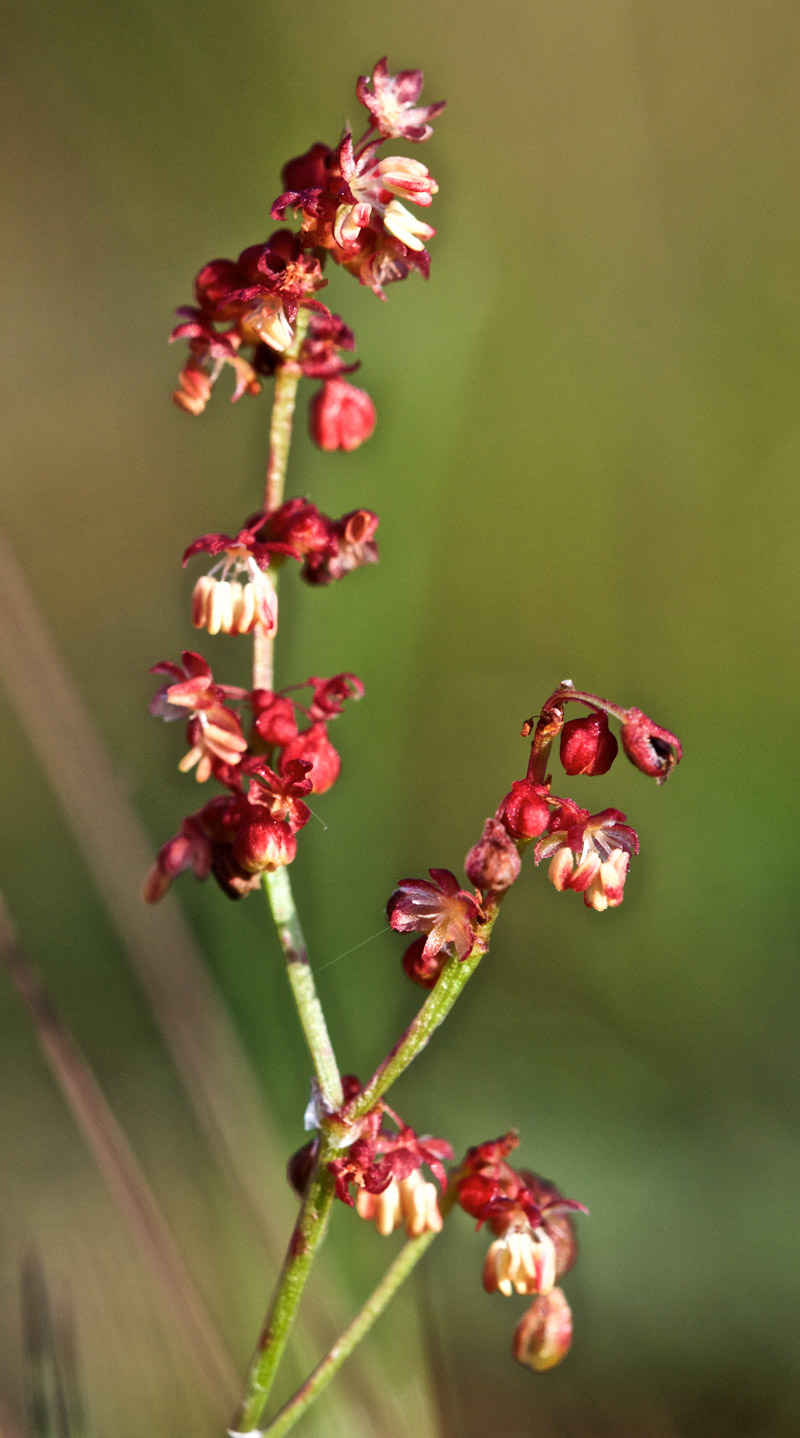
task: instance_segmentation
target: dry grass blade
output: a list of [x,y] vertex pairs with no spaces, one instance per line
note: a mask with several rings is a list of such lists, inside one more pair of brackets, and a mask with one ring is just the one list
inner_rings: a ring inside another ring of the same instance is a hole
[[287,1191],[275,1184],[275,1173],[283,1173],[284,1161],[240,1041],[214,989],[179,908],[169,896],[155,910],[141,903],[138,883],[152,863],[152,848],[128,801],[104,745],[67,673],[6,538],[0,531],[0,668],[4,686],[21,719],[27,736],[61,804],[150,1003],[155,1018],[222,1169],[277,1267],[294,1215]]
[[[58,1016],[40,980],[18,942],[4,906],[0,898],[0,956],[34,1024],[43,1051],[86,1142],[130,1230],[136,1240],[194,1360],[197,1373],[216,1411],[224,1418],[236,1398],[238,1387],[236,1370],[224,1348],[126,1140],[78,1048]],[[59,1417],[56,1425],[42,1430],[61,1438],[65,1421]],[[46,1354],[37,1350],[40,1372],[46,1367]],[[41,1324],[37,1330],[32,1307],[30,1332],[42,1332]],[[64,1403],[55,1404],[60,1415]]]
[[[140,902],[138,880],[152,864],[152,846],[126,795],[103,742],[64,665],[6,537],[0,529],[0,676],[28,739],[60,803],[149,1002],[168,1049],[220,1168],[276,1272],[297,1210],[284,1179],[285,1158],[241,1043],[212,983],[177,903],[169,894],[155,909]],[[308,1333],[315,1349],[327,1350],[345,1321],[339,1296],[319,1275],[313,1295],[309,1294],[297,1336]],[[362,1413],[365,1402],[376,1416],[386,1412],[386,1388],[377,1358],[359,1354],[343,1381]]]
[[69,1315],[54,1313],[42,1266],[37,1255],[28,1255],[22,1265],[21,1282],[24,1339],[27,1363],[26,1373],[31,1421],[35,1438],[89,1438],[75,1356],[73,1324]]

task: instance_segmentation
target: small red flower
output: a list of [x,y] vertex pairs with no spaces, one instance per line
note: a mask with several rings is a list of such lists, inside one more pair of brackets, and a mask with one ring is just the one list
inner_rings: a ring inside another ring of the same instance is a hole
[[630,855],[638,853],[639,844],[636,830],[624,823],[625,815],[614,809],[607,809],[594,816],[569,800],[561,800],[550,818],[547,835],[536,845],[535,858],[537,865],[545,859],[550,859],[549,876],[557,890],[570,889],[583,893],[586,905],[600,911],[621,904]]
[[505,1160],[518,1143],[513,1130],[500,1139],[469,1149],[456,1180],[456,1190],[460,1206],[478,1220],[479,1227],[486,1221],[496,1236],[487,1253],[483,1273],[484,1286],[488,1292],[542,1294],[550,1293],[557,1278],[569,1271],[578,1253],[570,1214],[574,1211],[586,1212],[582,1204],[564,1198],[550,1182],[526,1170],[516,1170]]
[[[406,1181],[425,1164],[443,1188],[446,1183],[446,1173],[442,1162],[452,1159],[453,1151],[447,1141],[427,1136],[419,1137],[412,1128],[405,1125],[382,1101],[362,1120],[360,1133],[342,1158],[332,1160],[329,1166],[336,1179],[336,1196],[351,1207],[356,1205],[350,1191],[351,1185],[371,1195],[379,1195],[388,1190],[391,1184]],[[394,1133],[381,1126],[385,1113],[397,1124],[398,1132]],[[375,1210],[361,1216],[373,1218]],[[423,1200],[423,1211],[427,1206]]]
[[447,102],[437,102],[424,106],[417,105],[424,79],[422,70],[401,71],[394,75],[389,74],[386,56],[375,64],[371,77],[360,76],[356,86],[356,95],[359,101],[370,113],[372,125],[385,138],[402,138],[414,142],[421,142],[429,139],[433,132],[430,122],[441,114]]
[[242,763],[242,772],[253,778],[255,790],[251,789],[250,796],[265,806],[272,818],[287,823],[293,832],[302,828],[310,819],[310,811],[303,800],[312,790],[312,765],[306,761],[291,760],[286,762],[282,774],[277,774],[261,758],[249,758]]
[[301,578],[313,585],[323,585],[342,578],[355,569],[378,561],[378,547],[374,537],[379,522],[377,514],[366,510],[358,510],[349,513],[333,524],[335,548],[327,552],[308,555],[301,571]]
[[211,669],[201,656],[191,651],[183,651],[183,667],[166,661],[154,666],[150,672],[167,674],[177,681],[160,689],[151,703],[151,714],[169,720],[189,716],[187,732],[191,748],[179,763],[180,771],[186,772],[197,764],[197,782],[204,782],[215,772],[225,783],[228,768],[238,765],[248,746],[237,714],[225,707],[224,698],[245,698],[247,691],[214,684]]
[[433,883],[421,880],[402,880],[388,901],[387,914],[391,928],[401,932],[417,931],[427,935],[422,955],[427,959],[450,946],[459,959],[464,959],[476,943],[476,927],[484,916],[475,896],[460,888],[457,878],[447,869],[429,869]]
[[339,775],[341,764],[340,756],[328,738],[326,724],[317,721],[307,729],[301,732],[284,747],[280,763],[281,770],[285,773],[292,763],[299,760],[309,765],[308,776],[312,782],[312,792],[319,794],[325,793],[332,787]]
[[313,687],[313,695],[306,712],[312,721],[329,720],[341,714],[346,701],[362,699],[365,687],[355,674],[344,672],[328,678],[311,677],[307,682]]
[[376,420],[375,406],[369,395],[340,378],[328,378],[311,402],[310,413],[311,437],[323,451],[341,450],[349,452],[359,447],[374,431]]

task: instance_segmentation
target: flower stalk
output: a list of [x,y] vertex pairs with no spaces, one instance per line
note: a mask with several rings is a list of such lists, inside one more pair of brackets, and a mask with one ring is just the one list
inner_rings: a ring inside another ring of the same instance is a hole
[[464,960],[455,955],[448,959],[433,989],[408,1027],[361,1091],[343,1110],[342,1117],[346,1123],[354,1123],[365,1115],[386,1093],[428,1043],[432,1035],[445,1019],[487,951],[489,938],[496,919],[502,896],[493,896],[486,920],[477,931],[474,944]]
[[328,1167],[328,1155],[323,1146],[293,1230],[284,1262],[245,1381],[243,1397],[229,1430],[231,1434],[250,1433],[257,1428],[294,1323],[302,1294],[317,1252],[325,1236],[334,1195],[334,1178]]

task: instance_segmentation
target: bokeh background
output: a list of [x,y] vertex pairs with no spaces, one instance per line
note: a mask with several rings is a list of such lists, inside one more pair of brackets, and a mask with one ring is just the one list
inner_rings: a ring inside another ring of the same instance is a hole
[[[392,68],[424,66],[427,99],[450,98],[424,159],[438,179],[432,280],[392,287],[387,305],[336,273],[324,297],[351,322],[380,419],[374,439],[353,457],[316,453],[300,424],[289,485],[335,515],[362,504],[381,512],[381,564],[323,592],[283,585],[280,681],[355,669],[367,694],[335,727],[344,773],[305,835],[293,874],[341,1063],[364,1075],[413,1013],[418,996],[400,975],[401,938],[382,931],[384,902],[398,877],[461,863],[481,824],[527,761],[519,726],[562,677],[642,708],[683,737],[686,761],[663,790],[620,761],[605,778],[573,783],[579,801],[624,809],[643,840],[622,909],[596,916],[526,865],[485,962],[449,1023],[394,1092],[406,1120],[463,1147],[518,1125],[522,1158],[588,1204],[580,1263],[567,1283],[577,1333],[570,1361],[541,1379],[512,1364],[509,1337],[525,1303],[482,1293],[483,1239],[458,1215],[322,1413],[297,1430],[310,1434],[777,1438],[798,1431],[797,916],[797,569],[800,16],[794,0],[567,0],[280,6],[267,0],[8,2],[3,125],[7,163],[3,526],[21,572],[3,566],[24,620],[49,636],[89,718],[65,723],[54,663],[15,619],[0,697],[4,805],[0,885],[23,942],[121,1122],[237,1370],[244,1369],[278,1261],[263,1232],[292,1222],[281,1164],[301,1141],[309,1069],[260,897],[236,905],[185,878],[177,890],[192,936],[250,1067],[237,1088],[214,1044],[206,1051],[260,1212],[249,1223],[191,1101],[134,968],[104,863],[134,895],[141,878],[120,813],[132,805],[155,850],[198,799],[193,781],[176,773],[181,737],[148,719],[148,665],[194,643],[180,551],[197,533],[234,526],[258,502],[268,419],[267,397],[230,407],[221,391],[199,421],[168,404],[180,359],[164,338],[200,264],[266,237],[281,163],[354,116],[353,82],[385,52]],[[26,1432],[19,1260],[36,1251],[58,1310],[70,1305],[92,1431],[127,1438],[222,1431],[178,1327],[81,1139],[17,996],[0,980],[3,1160],[0,1391],[8,1434]],[[339,1209],[310,1307],[320,1332],[363,1299],[396,1246]],[[170,932],[148,911],[136,942],[156,976],[170,973]],[[232,683],[246,678],[247,641],[208,641],[204,651]],[[90,719],[109,757],[119,796],[80,745]],[[291,1388],[318,1347],[305,1335],[284,1381]],[[178,1017],[191,1049],[190,1003]]]

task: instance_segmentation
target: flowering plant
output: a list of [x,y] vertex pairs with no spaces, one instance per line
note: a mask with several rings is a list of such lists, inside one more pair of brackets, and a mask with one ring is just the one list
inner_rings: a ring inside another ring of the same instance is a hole
[[[289,1164],[289,1178],[301,1202],[297,1220],[230,1433],[286,1433],[317,1397],[435,1238],[449,1212],[458,1206],[494,1234],[482,1271],[486,1290],[534,1300],[514,1331],[513,1354],[538,1372],[559,1363],[570,1347],[572,1314],[558,1282],[576,1261],[573,1213],[586,1211],[537,1174],[509,1165],[517,1134],[472,1146],[448,1173],[454,1150],[446,1139],[420,1135],[390,1108],[385,1096],[445,1018],[486,953],[502,903],[519,876],[528,846],[558,891],[573,890],[597,913],[621,905],[630,862],[640,847],[635,829],[613,807],[595,814],[553,791],[549,760],[556,739],[565,776],[608,773],[620,748],[608,721],[618,721],[624,754],[642,772],[662,783],[682,756],[679,740],[635,708],[624,708],[563,680],[522,730],[532,741],[526,773],[512,782],[463,862],[468,888],[447,868],[430,869],[430,879],[401,879],[386,905],[390,928],[413,937],[402,958],[403,972],[428,994],[406,1031],[365,1082],[340,1072],[311,972],[288,873],[315,794],[324,795],[339,778],[340,758],[327,731],[364,689],[354,673],[307,677],[284,689],[274,687],[274,646],[279,629],[278,580],[288,561],[297,561],[302,581],[324,586],[377,559],[377,514],[361,508],[334,520],[301,497],[284,498],[296,394],[302,377],[321,383],[310,403],[311,434],[321,449],[351,451],[370,438],[377,418],[370,396],[352,384],[354,337],[348,325],[319,299],[328,263],[337,264],[383,300],[387,285],[430,270],[427,245],[435,230],[406,205],[428,209],[439,187],[420,160],[381,153],[387,141],[425,142],[444,104],[420,104],[422,72],[390,73],[385,58],[355,88],[369,119],[359,140],[348,130],[332,148],[320,142],[287,163],[271,217],[282,225],[294,215],[298,229],[281,228],[231,259],[213,259],[196,275],[194,299],[170,338],[189,342],[174,400],[188,415],[200,416],[226,367],[233,369],[233,402],[274,383],[269,452],[262,505],[233,532],[207,534],[188,543],[183,563],[205,556],[214,562],[194,583],[191,618],[198,631],[253,636],[251,688],[218,683],[203,656],[191,650],[152,669],[166,679],[151,705],[156,717],[186,722],[188,749],[178,767],[220,787],[162,847],[144,884],[144,898],[154,904],[183,871],[214,879],[227,897],[238,901],[256,889],[265,888],[314,1070],[307,1123],[315,1135]],[[297,1392],[263,1428],[259,1428],[306,1282],[337,1199],[386,1235],[404,1226],[407,1243],[358,1317]],[[568,720],[573,703],[589,712]]]

